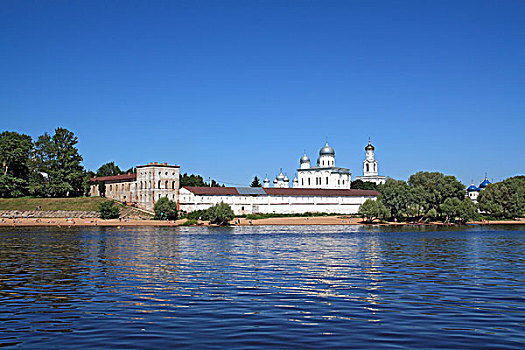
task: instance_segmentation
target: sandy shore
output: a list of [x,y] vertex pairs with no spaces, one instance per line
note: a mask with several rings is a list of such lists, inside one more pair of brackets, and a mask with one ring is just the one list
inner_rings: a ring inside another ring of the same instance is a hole
[[[133,219],[127,220],[119,220],[117,219],[107,220],[87,218],[83,219],[79,218],[56,218],[52,219],[44,218],[35,218],[5,219],[0,220],[0,227],[17,227],[40,226],[68,227],[81,226],[111,226],[115,227],[134,226],[177,226],[184,223],[187,219],[182,219],[174,221],[142,220]],[[353,218],[342,216],[326,216],[322,217],[294,217],[272,218],[254,220],[240,219],[240,223],[235,223],[236,220],[231,221],[231,224],[237,226],[244,226],[251,225],[255,226],[268,225],[360,225],[364,224],[360,218]],[[493,224],[525,224],[525,219],[511,221],[483,221],[473,222],[469,223],[482,225]],[[209,226],[208,222],[200,221],[198,225]],[[381,224],[384,225],[407,225],[406,223],[392,224]],[[432,225],[444,225],[441,223],[432,223]]]

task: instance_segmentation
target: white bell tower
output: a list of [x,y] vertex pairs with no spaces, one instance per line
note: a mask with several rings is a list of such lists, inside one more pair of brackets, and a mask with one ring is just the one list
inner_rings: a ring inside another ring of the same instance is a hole
[[363,176],[377,176],[378,174],[378,169],[377,162],[374,158],[374,152],[375,148],[372,144],[371,146],[371,141],[369,137],[369,142],[368,144],[365,148],[366,154],[366,158],[363,162]]

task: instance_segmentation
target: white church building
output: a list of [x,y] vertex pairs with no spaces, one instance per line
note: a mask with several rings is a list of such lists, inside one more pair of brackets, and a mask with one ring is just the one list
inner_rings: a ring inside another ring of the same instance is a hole
[[[310,159],[305,152],[300,159],[300,166],[297,170],[297,174],[292,181],[293,188],[330,189],[350,189],[352,180],[350,169],[336,166],[335,155],[334,149],[326,142],[325,146],[320,149],[318,158],[315,166],[312,166]],[[369,144],[365,147],[366,157],[363,163],[363,176],[357,176],[356,179],[377,184],[383,184],[386,180],[385,176],[378,175],[378,162],[375,158],[374,153],[375,149],[369,138]],[[290,188],[290,181],[286,174],[283,174],[282,169],[273,182],[273,188]],[[270,188],[270,181],[267,176],[263,182],[263,188]]]
[[371,143],[370,137],[369,142],[365,149],[366,153],[366,157],[363,163],[363,176],[357,176],[355,180],[361,180],[367,182],[372,182],[376,184],[384,184],[386,180],[385,176],[378,175],[378,163],[376,159],[375,161],[374,154],[375,147]]

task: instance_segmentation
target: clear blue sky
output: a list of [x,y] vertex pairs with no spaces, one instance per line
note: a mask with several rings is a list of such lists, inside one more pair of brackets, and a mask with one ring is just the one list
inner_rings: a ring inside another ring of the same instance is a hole
[[457,176],[464,184],[481,181],[486,171],[494,181],[525,172],[525,1],[125,1],[4,1],[0,2],[0,129],[24,132],[34,137],[61,125],[76,133],[86,168],[94,170],[107,161],[114,161],[123,168],[156,161],[181,165],[181,170],[237,184],[248,184],[254,175],[274,177],[281,167],[292,179],[304,148],[314,163],[326,137],[336,151],[336,165],[350,168],[353,176],[361,175],[364,147],[371,135],[381,174],[404,180],[418,170],[439,171]]

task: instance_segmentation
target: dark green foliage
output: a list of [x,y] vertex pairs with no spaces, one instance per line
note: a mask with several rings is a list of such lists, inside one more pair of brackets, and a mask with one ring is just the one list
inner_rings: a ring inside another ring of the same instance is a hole
[[446,217],[445,222],[451,222],[449,221],[464,223],[468,221],[477,217],[476,209],[471,199],[465,198],[461,200],[457,198],[447,198],[440,206],[441,213]]
[[185,217],[192,220],[209,220],[208,211],[206,210],[195,210],[197,211],[193,211],[186,214]]
[[127,174],[136,174],[137,172],[137,171],[136,167],[132,167],[130,168],[123,173]]
[[258,177],[256,175],[250,185],[250,187],[262,187],[262,186]]
[[[197,175],[184,173],[180,178],[180,186],[183,187],[187,186],[188,187],[210,187],[210,184],[204,181],[203,177],[201,175]],[[212,179],[211,182],[211,187],[221,187],[216,181]],[[223,188],[225,186],[223,185],[222,185]]]
[[101,197],[105,197],[106,187],[105,183],[103,182],[98,182],[98,190]]
[[166,197],[161,197],[155,204],[154,210],[155,214],[154,219],[157,220],[176,220],[178,217],[177,205],[176,202],[170,200]]
[[372,222],[377,219],[379,220],[383,220],[390,217],[390,213],[388,209],[384,206],[382,202],[378,200],[368,199],[360,206],[359,210],[359,214],[369,222]]
[[385,183],[378,188],[380,193],[378,200],[387,208],[392,218],[401,219],[409,213],[410,206],[413,204],[412,194],[408,185],[404,180],[395,180],[391,178],[388,178]]
[[436,209],[440,214],[440,205],[448,198],[455,198],[462,200],[465,196],[465,186],[453,176],[446,176],[438,172],[418,172],[417,174],[411,175],[408,182],[412,192],[412,197],[413,203],[416,207],[418,214],[426,213],[431,209]]
[[22,179],[9,175],[0,175],[0,197],[8,198],[13,197],[19,197],[23,196],[26,191],[27,182]]
[[191,226],[198,225],[198,221],[195,219],[189,219],[182,224],[184,226]]
[[109,219],[118,218],[119,216],[119,208],[115,206],[113,201],[105,201],[101,203],[100,202],[99,209],[100,217],[103,219]]
[[96,173],[97,178],[98,177],[109,176],[113,176],[122,174],[122,172],[118,166],[113,162],[108,162],[99,167],[99,168]]
[[40,136],[35,144],[33,155],[31,162],[31,170],[43,176],[35,175],[31,177],[31,182],[30,187],[35,195],[56,197],[77,196],[84,194],[84,170],[81,164],[82,158],[78,152],[76,145],[78,142],[77,137],[69,130],[62,128],[57,128],[54,135],[51,137],[46,133]]
[[488,185],[480,194],[478,198],[478,206],[481,212],[489,215],[495,218],[504,218],[509,219],[518,217],[524,214],[525,206],[525,177],[519,175],[518,177],[510,178],[504,181]]
[[367,182],[357,179],[359,180],[352,181],[351,184],[351,188],[354,189],[373,190],[377,190],[378,187],[379,186],[372,182]]
[[380,194],[378,201],[383,203],[390,212],[391,218],[399,220],[407,220],[411,219],[420,220],[439,219],[447,221],[465,222],[476,217],[476,209],[471,200],[465,200],[465,190],[463,185],[453,176],[446,176],[437,172],[419,172],[409,177],[409,182],[387,179],[386,183],[377,187]]
[[220,203],[208,209],[208,213],[209,219],[211,224],[223,225],[227,225],[229,221],[233,219],[235,215],[234,215],[233,211],[229,205],[225,203]]
[[29,169],[29,159],[32,146],[32,140],[30,136],[15,132],[5,131],[0,134],[0,163],[2,167],[0,183],[0,196],[5,197],[17,197],[22,196],[28,193]]

